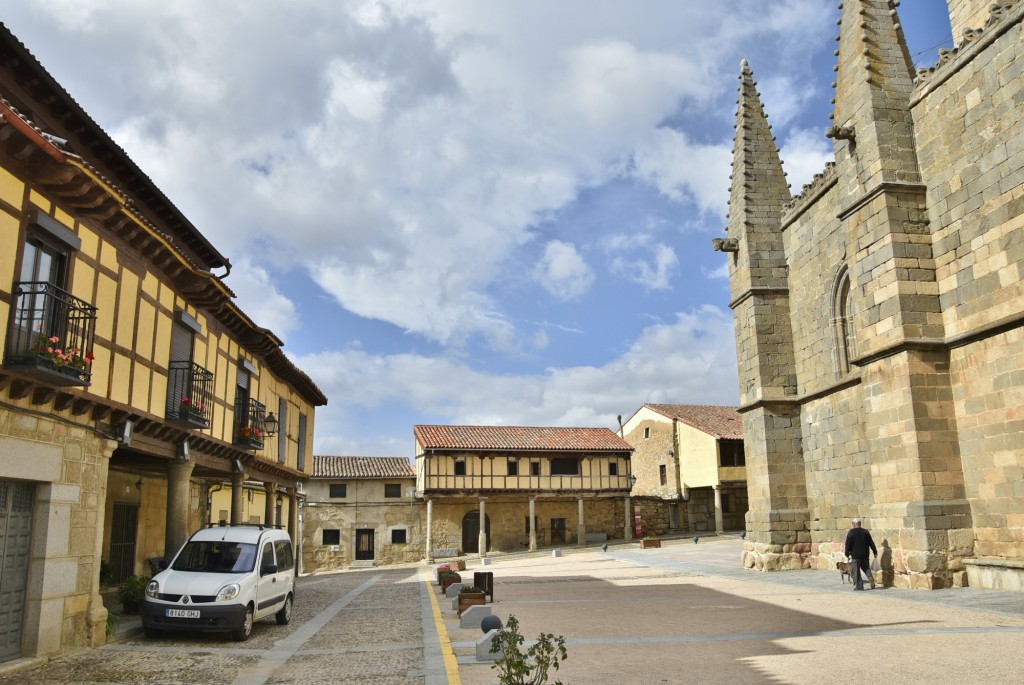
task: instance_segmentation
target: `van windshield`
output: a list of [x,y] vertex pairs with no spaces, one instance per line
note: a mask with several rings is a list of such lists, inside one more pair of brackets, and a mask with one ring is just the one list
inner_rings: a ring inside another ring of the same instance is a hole
[[251,572],[255,565],[256,545],[252,544],[223,541],[188,541],[171,566],[174,571],[229,573]]

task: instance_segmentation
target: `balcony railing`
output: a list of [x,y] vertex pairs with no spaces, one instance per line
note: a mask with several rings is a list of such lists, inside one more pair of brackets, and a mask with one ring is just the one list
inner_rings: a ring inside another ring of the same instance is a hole
[[214,384],[214,374],[195,363],[186,361],[172,361],[169,365],[169,381],[166,412],[166,419],[186,424],[191,427],[204,429],[209,427],[212,408]]
[[264,420],[266,416],[266,409],[265,405],[253,399],[242,397],[236,402],[235,412],[236,422],[234,444],[245,449],[261,450],[264,446],[263,440],[264,436]]
[[89,385],[91,380],[97,308],[48,282],[21,282],[14,285],[14,298],[4,361],[5,367],[56,385]]

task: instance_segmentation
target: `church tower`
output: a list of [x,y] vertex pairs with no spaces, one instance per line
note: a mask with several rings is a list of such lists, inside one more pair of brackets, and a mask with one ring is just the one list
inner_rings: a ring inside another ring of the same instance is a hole
[[900,553],[918,586],[941,587],[948,583],[949,552],[960,544],[959,530],[970,527],[970,510],[964,495],[951,381],[927,205],[927,191],[919,165],[911,103],[914,90],[913,66],[894,4],[886,0],[844,0],[842,13],[834,125],[828,133],[835,143],[839,219],[846,237],[856,352],[851,362],[859,371],[867,455],[871,468],[870,482],[864,482],[859,512],[873,529],[901,543]]

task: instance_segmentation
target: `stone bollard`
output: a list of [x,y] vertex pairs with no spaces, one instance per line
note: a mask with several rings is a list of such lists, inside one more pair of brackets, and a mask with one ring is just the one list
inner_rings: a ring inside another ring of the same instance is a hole
[[486,566],[491,564],[491,559],[487,557],[485,557],[480,560],[480,562],[482,566]]
[[486,605],[473,605],[464,610],[460,618],[460,628],[475,628],[480,629],[482,621],[484,617],[491,614],[491,607]]
[[492,645],[493,638],[497,635],[499,629],[492,629],[476,641],[476,657],[477,661],[488,661],[493,662],[502,656],[498,653],[493,654],[490,652]]
[[552,551],[552,557],[556,558],[562,556],[562,553],[560,549],[555,549],[553,550]]
[[454,597],[456,598],[461,591],[464,586],[464,583],[453,583],[449,585],[445,591],[445,597],[450,598]]

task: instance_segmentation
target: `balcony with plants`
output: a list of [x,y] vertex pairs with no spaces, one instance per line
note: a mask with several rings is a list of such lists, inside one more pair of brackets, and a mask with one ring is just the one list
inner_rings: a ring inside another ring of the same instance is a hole
[[210,425],[210,416],[213,402],[214,374],[206,369],[193,362],[185,361],[172,361],[169,365],[169,374],[168,397],[166,412],[167,419],[192,428],[207,429]]
[[91,382],[95,328],[97,313],[96,307],[47,282],[21,282],[14,285],[14,298],[3,367],[57,386],[88,386]]
[[236,421],[234,441],[235,445],[244,449],[259,450],[263,449],[266,432],[264,425],[266,417],[266,406],[252,398],[241,397],[236,403],[235,409]]

